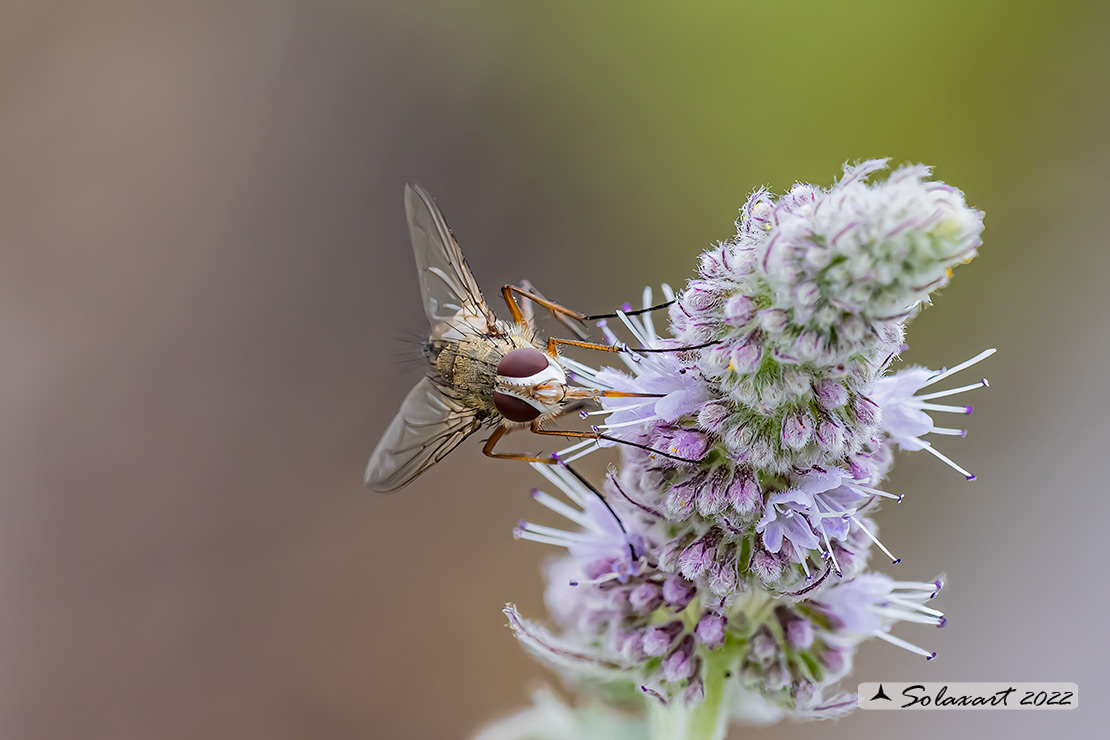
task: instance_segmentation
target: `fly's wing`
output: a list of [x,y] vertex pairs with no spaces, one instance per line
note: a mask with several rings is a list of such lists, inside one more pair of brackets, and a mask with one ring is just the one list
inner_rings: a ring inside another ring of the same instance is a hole
[[418,185],[407,185],[405,195],[405,203],[413,249],[418,271],[423,303],[431,328],[431,339],[442,339],[452,328],[461,333],[475,330],[500,333],[497,318],[486,303],[458,245],[451,233],[441,213],[428,193]]
[[365,485],[376,492],[387,493],[400,489],[444,457],[467,437],[480,428],[481,422],[476,411],[465,407],[443,393],[432,379],[423,378],[406,396],[399,411],[387,429],[369,461],[365,475]]

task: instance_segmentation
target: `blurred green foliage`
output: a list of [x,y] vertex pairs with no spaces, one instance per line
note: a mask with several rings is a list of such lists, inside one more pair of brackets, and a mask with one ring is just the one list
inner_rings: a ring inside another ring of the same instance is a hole
[[[1037,242],[1048,235],[1053,219],[1079,217],[1080,204],[1063,185],[1079,189],[1094,182],[1107,155],[1101,141],[1110,115],[1104,71],[1110,67],[1106,2],[1024,3],[1004,2],[806,2],[664,2],[468,3],[407,10],[407,22],[444,31],[419,64],[443,67],[475,66],[473,87],[458,87],[455,112],[475,111],[466,124],[482,144],[482,164],[519,183],[520,190],[564,199],[551,207],[577,221],[566,238],[620,246],[590,254],[589,291],[617,282],[622,295],[638,284],[666,279],[678,285],[691,272],[693,255],[711,241],[729,236],[735,211],[753,188],[765,184],[780,192],[796,180],[831,185],[845,161],[884,156],[934,165],[936,176],[964,189],[971,204],[988,211],[984,261],[1007,258],[980,273],[979,299],[1030,272],[1023,260],[1038,259]],[[574,270],[554,265],[553,282],[566,284]]]

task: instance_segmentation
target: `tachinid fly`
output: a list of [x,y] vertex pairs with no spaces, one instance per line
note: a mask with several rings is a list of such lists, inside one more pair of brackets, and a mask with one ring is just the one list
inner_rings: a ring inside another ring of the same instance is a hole
[[[646,395],[568,385],[568,373],[558,358],[560,344],[612,352],[628,351],[628,348],[590,343],[581,327],[583,321],[613,317],[615,313],[588,317],[546,300],[529,285],[503,287],[501,291],[513,321],[500,321],[488,306],[444,218],[427,192],[418,186],[406,186],[405,205],[424,307],[431,329],[425,351],[431,370],[409,393],[370,458],[365,475],[366,486],[381,493],[401,489],[482,427],[494,428],[482,451],[489,457],[555,464],[556,458],[494,452],[498,440],[513,428],[528,428],[535,434],[575,438],[591,438],[633,444],[598,433],[543,428],[572,408],[605,397],[651,397]],[[532,318],[532,303],[544,306],[580,339],[539,339]],[[530,300],[522,310],[516,295]],[[682,351],[678,350],[641,349],[636,351]],[[669,302],[645,310],[667,307]]]

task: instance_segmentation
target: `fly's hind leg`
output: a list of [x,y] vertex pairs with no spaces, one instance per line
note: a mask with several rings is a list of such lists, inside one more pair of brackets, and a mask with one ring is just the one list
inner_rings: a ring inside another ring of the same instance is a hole
[[[549,309],[557,319],[575,334],[578,339],[584,340],[589,336],[580,324],[585,322],[619,317],[617,312],[593,315],[585,315],[548,300],[542,296],[528,280],[522,280],[520,286],[507,285],[502,287],[502,295],[515,322],[519,324],[530,323],[532,316],[518,305],[513,295],[514,293]],[[670,307],[676,301],[672,299],[655,305],[637,309],[630,309],[620,312],[627,316],[639,315]]]
[[581,324],[586,319],[584,315],[544,298],[528,281],[522,281],[521,286],[507,285],[500,290],[515,323],[519,325],[528,325],[531,321],[531,311],[527,317],[515,298],[514,293],[521,297],[526,298],[534,304],[542,306],[551,311],[553,316],[582,340],[589,335]]
[[553,317],[577,338],[586,339],[588,334],[578,314],[545,298],[541,292],[528,280],[521,280],[518,286],[512,286],[512,291],[522,297],[527,297],[529,301],[520,306],[525,321],[530,324],[534,321],[533,310],[535,305],[541,305],[550,310]]
[[[625,345],[617,346],[606,345],[585,341],[588,335],[581,326],[583,322],[617,317],[618,313],[604,314],[587,316],[545,299],[526,283],[526,287],[509,285],[502,286],[502,295],[515,323],[521,326],[529,326],[531,322],[531,313],[527,317],[514,297],[514,293],[544,307],[549,309],[558,320],[572,330],[578,339],[574,340],[562,339],[549,339],[547,351],[551,356],[558,356],[558,345],[567,345],[608,352],[661,353],[683,352],[706,348],[718,342],[713,340],[697,345],[681,347],[664,347],[650,348],[644,347],[630,348]],[[636,315],[669,307],[675,300],[672,300],[641,309],[620,312],[625,316]]]

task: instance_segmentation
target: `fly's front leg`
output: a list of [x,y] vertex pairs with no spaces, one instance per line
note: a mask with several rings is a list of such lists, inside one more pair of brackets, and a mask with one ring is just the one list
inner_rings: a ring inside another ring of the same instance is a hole
[[640,353],[677,353],[703,349],[718,344],[719,340],[712,340],[696,345],[677,347],[657,347],[653,348],[643,347],[636,347],[630,348],[625,345],[616,346],[573,340],[552,338],[548,340],[547,352],[554,356],[558,356],[558,345],[566,345],[595,350],[615,353],[619,352]]
[[540,427],[538,421],[532,421],[530,427],[531,431],[537,435],[550,436],[559,436],[570,439],[600,439],[604,436],[594,431],[586,432],[570,430],[564,430],[544,429]]
[[[483,453],[488,457],[498,459],[516,460],[549,464],[556,464],[560,461],[554,456],[542,457],[514,453],[501,453],[493,451],[496,445],[513,428],[502,425],[497,427],[487,440],[482,449]],[[545,436],[561,436],[571,438],[604,438],[596,432],[588,432],[544,430],[540,427],[538,420],[530,423],[530,430],[534,433]],[[606,392],[602,395],[640,396],[645,394],[628,394],[616,392]],[[567,409],[554,418],[560,418],[568,413]]]
[[495,446],[504,435],[509,431],[508,427],[501,425],[491,435],[482,448],[482,452],[488,457],[498,459],[515,460],[548,464],[555,464],[559,461],[552,457],[543,457],[531,456],[515,453],[498,453],[493,451]]
[[577,340],[552,338],[548,340],[547,353],[553,356],[558,356],[559,352],[558,345],[566,345],[607,352],[619,352],[625,349],[621,347]]

